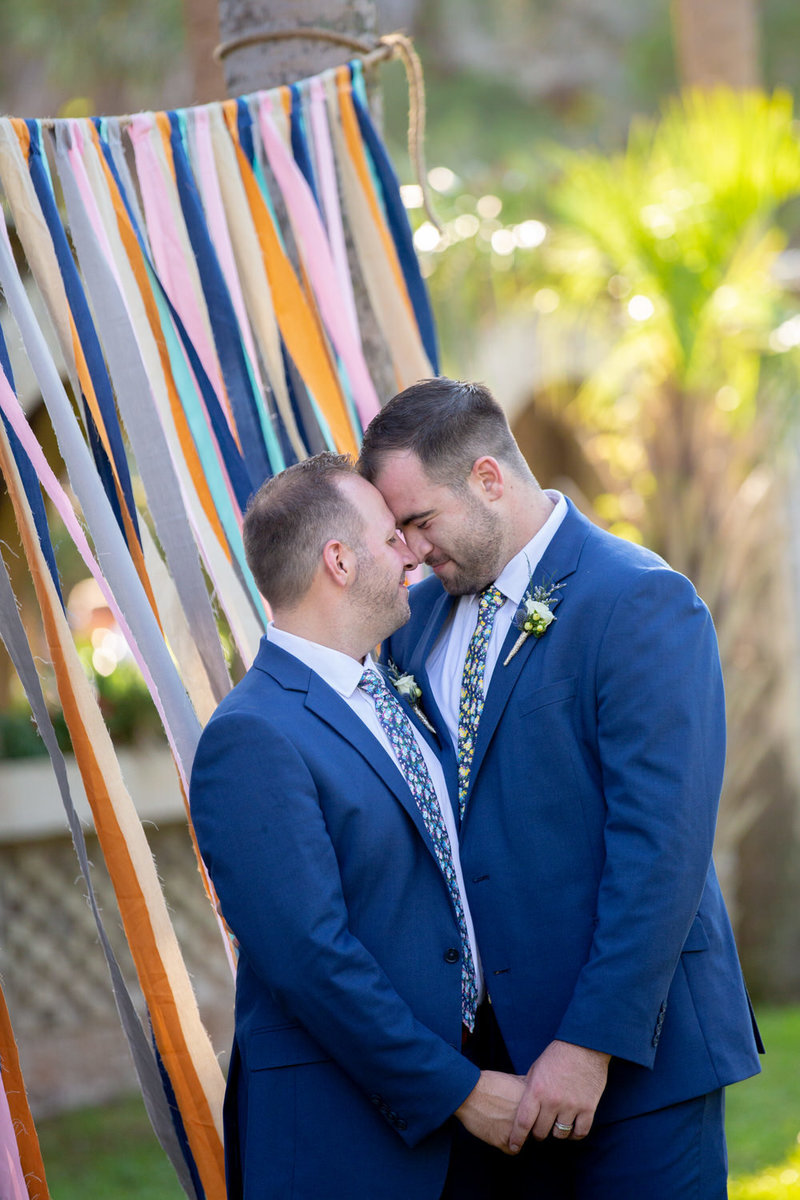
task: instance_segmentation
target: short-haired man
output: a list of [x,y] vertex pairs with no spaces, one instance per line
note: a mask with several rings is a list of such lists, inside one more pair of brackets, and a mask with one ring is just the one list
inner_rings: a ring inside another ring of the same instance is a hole
[[416,565],[380,495],[344,458],[325,453],[288,469],[261,487],[248,508],[243,531],[247,560],[274,616],[251,669],[219,706],[202,735],[192,771],[191,810],[199,844],[230,927],[239,943],[234,1044],[226,1096],[226,1165],[230,1200],[366,1200],[436,1200],[446,1187],[455,1113],[467,1129],[499,1146],[506,1144],[522,1090],[521,1080],[477,1069],[461,1052],[462,1038],[473,1029],[482,983],[444,779],[433,738],[376,667],[369,652],[409,617],[405,573]]
[[757,1037],[711,855],[725,747],[724,698],[712,620],[689,582],[652,553],[595,528],[560,494],[541,490],[513,439],[502,409],[484,386],[439,378],[418,383],[389,402],[365,433],[359,469],[380,489],[411,549],[434,573],[411,590],[412,621],[390,639],[384,651],[417,680],[426,710],[458,761],[461,859],[493,1016],[499,1029],[490,1065],[527,1072],[526,1089],[511,1136],[512,1149],[533,1134],[518,1157],[495,1163],[507,1193],[561,1200],[718,1200],[727,1194],[723,1087],[758,1071]]

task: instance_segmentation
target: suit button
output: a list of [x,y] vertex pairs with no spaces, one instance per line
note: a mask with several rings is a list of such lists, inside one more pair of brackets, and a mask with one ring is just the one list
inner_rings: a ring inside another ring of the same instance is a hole
[[396,1128],[400,1131],[403,1131],[407,1129],[408,1125],[406,1120],[402,1118],[398,1118],[395,1123]]
[[451,947],[446,950],[444,954],[444,960],[448,963],[455,963],[459,961],[460,955],[458,949]]

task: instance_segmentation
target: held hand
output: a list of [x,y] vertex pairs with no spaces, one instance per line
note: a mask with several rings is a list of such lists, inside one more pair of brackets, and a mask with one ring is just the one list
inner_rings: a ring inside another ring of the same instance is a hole
[[509,1148],[509,1134],[525,1090],[525,1080],[520,1077],[489,1070],[483,1070],[475,1087],[454,1114],[470,1133],[507,1154],[511,1152]]
[[557,1138],[578,1140],[586,1136],[591,1128],[596,1108],[606,1085],[610,1055],[561,1041],[552,1041],[529,1069],[525,1083],[525,1091],[514,1121],[509,1141],[512,1154],[517,1152],[530,1132],[539,1141],[551,1134]]

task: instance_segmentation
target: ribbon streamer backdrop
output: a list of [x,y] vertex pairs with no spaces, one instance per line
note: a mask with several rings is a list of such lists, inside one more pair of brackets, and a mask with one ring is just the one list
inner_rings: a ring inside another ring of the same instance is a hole
[[[138,1025],[92,898],[88,862],[68,795],[65,805],[126,1032],[153,1122],[189,1197],[223,1200],[221,1073],[202,1023],[145,837],[71,636],[41,490],[94,577],[152,694],[167,735],[184,799],[199,730],[231,683],[218,629],[224,624],[245,668],[251,663],[268,616],[243,557],[240,526],[248,498],[266,477],[323,448],[357,453],[363,428],[380,407],[356,315],[353,278],[363,281],[368,311],[398,389],[439,369],[433,320],[390,160],[369,115],[358,61],[289,87],[186,110],[53,122],[0,119],[0,177],[7,220],[0,227],[0,280],[6,304],[3,322],[12,352],[27,356],[68,474],[68,491],[53,472],[17,398],[9,359],[0,337],[0,466],[33,579],[55,680],[145,1001],[152,1043]],[[63,770],[45,721],[39,681],[21,638],[9,584],[0,608],[0,628],[50,750],[63,793]],[[23,1180],[29,1197],[47,1197],[35,1143],[27,1117],[22,1144],[5,1155],[15,1191]],[[37,290],[48,322],[37,322],[29,297]],[[1,1080],[18,1079],[18,1064],[2,1062]],[[233,960],[229,936],[221,922],[222,952]],[[199,862],[209,899],[214,892]]]

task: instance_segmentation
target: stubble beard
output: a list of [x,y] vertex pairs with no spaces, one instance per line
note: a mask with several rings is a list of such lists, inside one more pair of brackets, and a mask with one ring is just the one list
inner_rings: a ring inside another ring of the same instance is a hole
[[356,551],[357,575],[351,601],[357,607],[362,618],[364,627],[371,631],[371,637],[375,646],[409,621],[410,611],[407,589],[400,587],[400,578],[396,578],[393,586],[390,578],[376,567],[375,562],[368,551],[360,549]]
[[471,522],[469,540],[453,546],[453,557],[448,565],[450,569],[447,575],[437,575],[447,593],[455,597],[479,593],[495,580],[505,565],[501,522],[476,501],[469,504],[469,515]]

